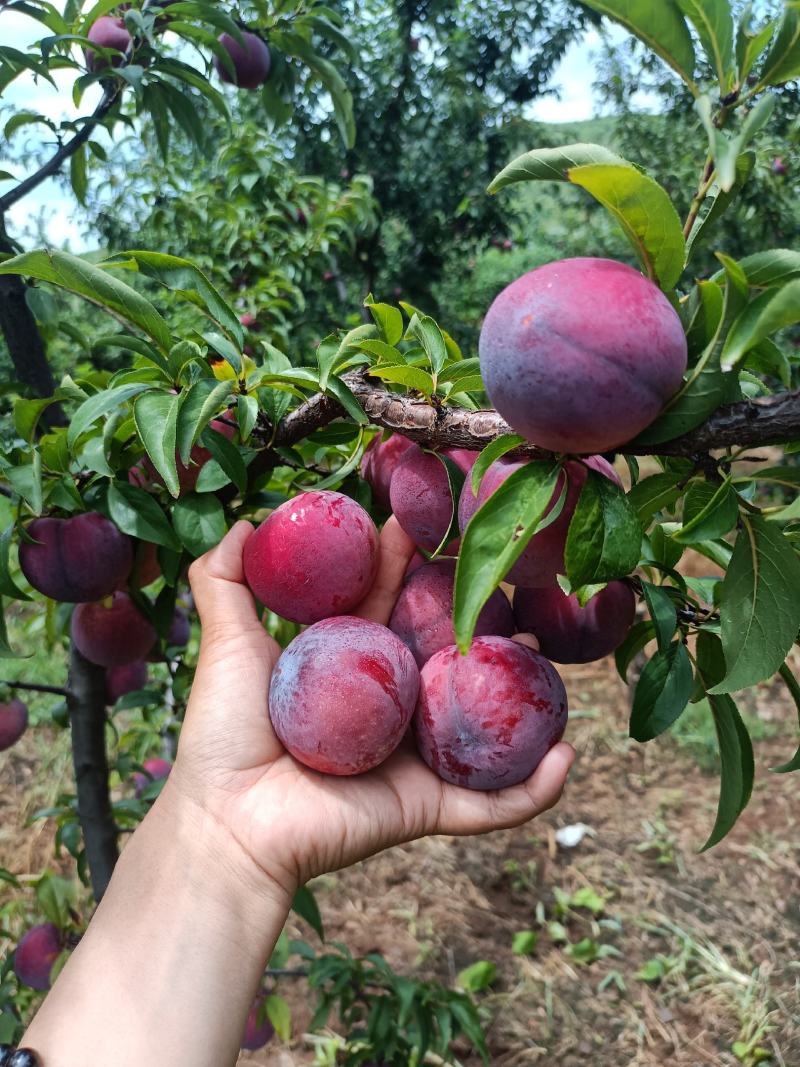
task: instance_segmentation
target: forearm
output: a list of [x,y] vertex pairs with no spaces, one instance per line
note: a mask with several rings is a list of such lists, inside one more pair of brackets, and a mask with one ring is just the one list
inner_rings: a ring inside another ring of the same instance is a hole
[[23,1044],[37,1051],[46,1067],[82,1067],[89,1063],[129,1067],[158,1062],[177,1067],[219,1067],[235,1062],[248,1009],[267,961],[287,915],[290,899],[286,889],[275,883],[231,842],[226,832],[186,802],[169,785],[124,850],[106,894],[81,941],[27,1031]]

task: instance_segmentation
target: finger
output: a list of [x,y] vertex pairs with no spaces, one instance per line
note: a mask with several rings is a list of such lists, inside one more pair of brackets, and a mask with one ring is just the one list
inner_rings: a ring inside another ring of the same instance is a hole
[[189,579],[193,595],[204,632],[209,633],[216,630],[225,630],[235,627],[260,626],[253,597],[244,579],[243,554],[245,544],[253,532],[252,524],[241,520],[234,525],[217,546],[195,561],[189,569]]
[[537,638],[533,634],[525,633],[519,633],[514,635],[511,639],[520,644],[528,647],[537,652],[539,652],[540,646]]
[[483,792],[448,785],[443,787],[438,824],[433,833],[469,835],[518,826],[554,806],[561,796],[569,770],[575,758],[575,750],[568,743],[560,742],[549,751],[532,776],[521,784],[497,791]]
[[416,547],[400,526],[395,517],[391,516],[386,522],[380,535],[379,564],[377,575],[369,594],[354,611],[354,615],[385,625],[387,624],[403,584],[406,569]]

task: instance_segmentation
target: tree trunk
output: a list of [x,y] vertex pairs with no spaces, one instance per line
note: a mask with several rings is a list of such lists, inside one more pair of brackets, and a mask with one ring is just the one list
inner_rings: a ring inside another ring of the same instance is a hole
[[[16,275],[0,275],[0,326],[7,345],[17,378],[36,397],[49,397],[55,390],[56,384],[47,360],[45,349],[35,318],[26,301],[27,286],[21,277]],[[44,411],[41,422],[51,427],[66,424],[61,406],[53,403]],[[7,236],[0,219],[0,253],[14,254],[15,250]]]
[[114,821],[110,799],[108,780],[109,775],[105,743],[106,708],[105,703],[105,670],[87,661],[71,642],[67,705],[70,714],[73,760],[78,802],[78,813],[83,835],[94,898],[99,902],[109,882],[118,858],[118,831]]

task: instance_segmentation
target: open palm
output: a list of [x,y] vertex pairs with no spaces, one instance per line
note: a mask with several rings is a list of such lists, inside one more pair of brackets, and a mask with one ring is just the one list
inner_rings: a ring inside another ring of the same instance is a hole
[[[253,527],[240,521],[216,548],[193,564],[189,575],[202,626],[201,653],[171,783],[230,833],[259,867],[269,871],[289,889],[314,875],[343,867],[389,846],[433,833],[466,835],[517,825],[551,807],[559,799],[574,753],[568,744],[555,745],[529,781],[500,791],[478,792],[443,783],[421,760],[409,739],[379,768],[355,777],[336,777],[315,772],[298,763],[286,752],[272,729],[267,706],[268,683],[281,649],[259,623],[253,598],[243,578],[242,552]],[[379,570],[372,591],[353,613],[386,625],[414,547],[393,518],[388,520],[381,535]]]

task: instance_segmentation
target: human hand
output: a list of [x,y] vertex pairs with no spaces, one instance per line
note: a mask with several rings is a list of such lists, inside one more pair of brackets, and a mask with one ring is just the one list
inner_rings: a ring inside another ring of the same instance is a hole
[[[281,649],[262,627],[243,574],[242,553],[253,527],[240,521],[216,548],[194,563],[189,575],[202,626],[201,650],[175,767],[164,792],[164,803],[187,801],[221,828],[227,838],[288,894],[310,877],[345,866],[385,848],[429,834],[469,835],[519,825],[553,806],[560,797],[574,753],[569,744],[557,743],[527,782],[502,790],[481,793],[444,783],[426,766],[408,737],[385,763],[364,775],[337,778],[316,772],[295,761],[282,746],[271,727],[267,704],[269,680]],[[371,592],[353,613],[386,626],[415,547],[392,517],[381,533],[379,570]]]

